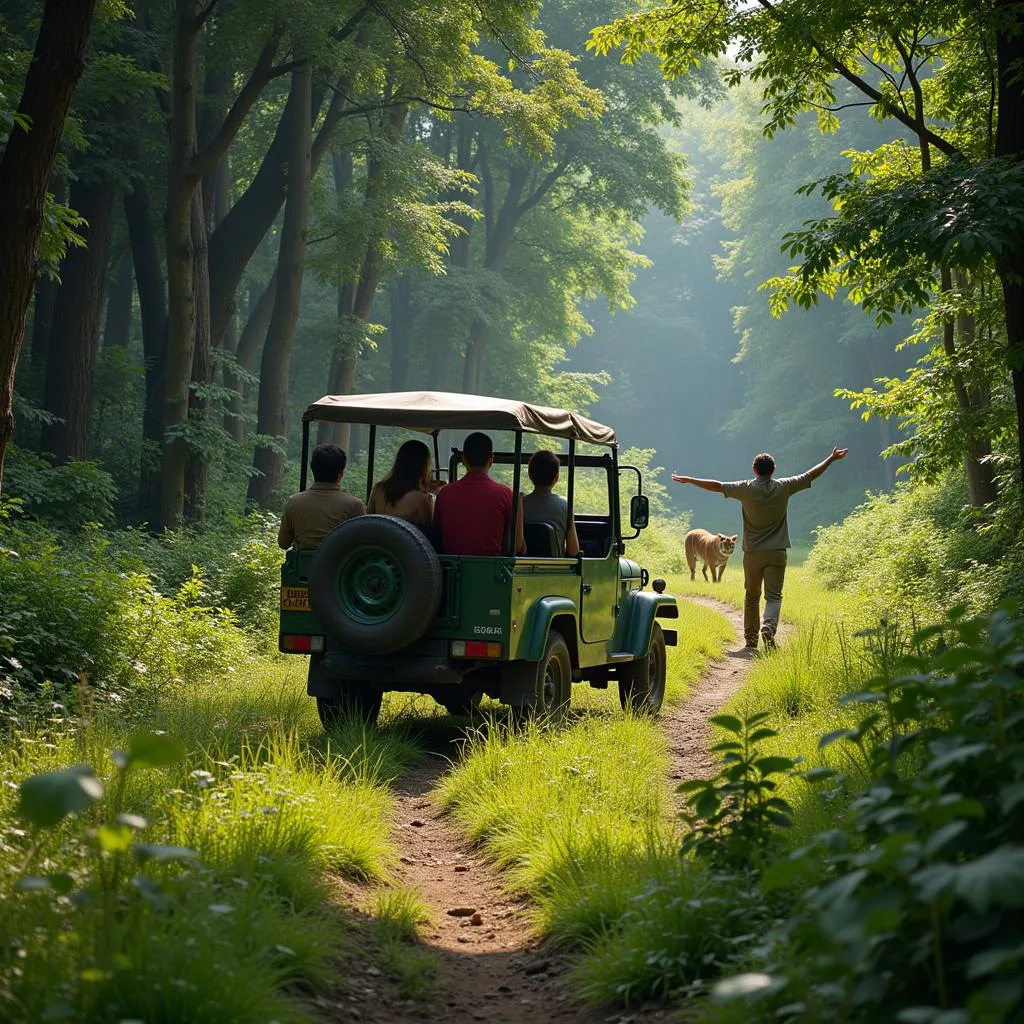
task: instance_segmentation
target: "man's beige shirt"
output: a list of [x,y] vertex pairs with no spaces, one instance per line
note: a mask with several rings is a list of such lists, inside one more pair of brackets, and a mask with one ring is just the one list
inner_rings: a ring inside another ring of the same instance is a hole
[[798,476],[738,481],[723,483],[723,497],[740,500],[742,508],[743,532],[742,547],[744,551],[760,551],[788,549],[791,545],[788,529],[787,509],[790,496],[800,490],[810,488],[812,480],[808,472]]
[[308,490],[294,494],[288,499],[283,515],[278,537],[279,545],[283,548],[294,546],[301,549],[314,549],[334,527],[346,520],[365,513],[364,503],[357,498],[341,490],[338,484],[314,482]]

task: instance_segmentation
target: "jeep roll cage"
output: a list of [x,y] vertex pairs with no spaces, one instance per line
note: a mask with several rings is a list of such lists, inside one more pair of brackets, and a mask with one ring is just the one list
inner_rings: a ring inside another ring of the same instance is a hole
[[[568,453],[558,453],[567,470],[567,500],[569,521],[573,516],[575,466],[605,467],[608,475],[613,537],[622,554],[621,540],[634,538],[647,525],[648,509],[639,470],[632,466],[618,467],[616,434],[612,428],[570,411],[513,400],[466,394],[428,391],[326,396],[309,405],[303,413],[300,490],[307,489],[310,424],[314,422],[356,423],[368,425],[366,501],[372,493],[377,426],[406,428],[432,436],[435,472],[440,472],[439,434],[441,430],[494,430],[515,432],[514,452],[495,452],[494,463],[513,466],[513,504],[510,536],[515,538],[518,515],[516,496],[520,493],[524,432],[568,440]],[[630,523],[635,532],[630,537],[622,538],[618,477],[620,468],[637,473],[639,493],[631,499]],[[601,455],[576,455],[576,441],[608,447],[609,452]],[[454,480],[461,452],[453,446],[449,463],[449,480]]]

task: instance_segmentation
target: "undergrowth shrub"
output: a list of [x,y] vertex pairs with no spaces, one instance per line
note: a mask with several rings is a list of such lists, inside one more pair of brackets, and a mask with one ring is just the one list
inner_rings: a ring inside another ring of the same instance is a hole
[[828,782],[848,788],[849,807],[837,824],[766,869],[760,882],[767,899],[784,892],[791,911],[759,941],[750,958],[755,970],[728,981],[719,994],[733,1001],[713,1018],[750,1022],[786,1020],[872,1022],[883,1019],[923,1024],[991,1024],[1020,1020],[1024,1011],[1024,691],[1024,619],[1013,609],[999,609],[986,620],[966,620],[956,611],[944,625],[918,633],[916,651],[845,699],[847,704],[861,710],[857,723],[822,736],[821,746],[848,745],[859,770]]
[[8,449],[4,474],[4,498],[12,501],[19,513],[38,520],[50,528],[77,531],[90,524],[107,525],[113,521],[117,489],[113,477],[94,461],[72,460],[61,466],[53,466],[42,456],[14,446]]
[[91,529],[71,540],[34,523],[0,518],[0,696],[8,702],[28,694],[71,701],[83,675],[94,690],[115,700],[188,679],[195,682],[212,681],[244,664],[249,646],[231,611],[217,606],[201,573],[194,572],[168,596],[158,592],[146,572],[123,570],[109,535]]
[[957,475],[940,483],[905,485],[888,494],[872,495],[841,523],[820,530],[807,565],[831,588],[849,588],[872,599],[876,614],[914,611],[925,620],[940,616],[946,609],[963,604],[977,614],[993,607],[999,598],[1018,586],[1006,557],[1016,551],[1019,565],[1024,559],[1024,549],[1019,536],[1019,524],[1004,518],[989,522],[978,518],[967,505],[966,485]]

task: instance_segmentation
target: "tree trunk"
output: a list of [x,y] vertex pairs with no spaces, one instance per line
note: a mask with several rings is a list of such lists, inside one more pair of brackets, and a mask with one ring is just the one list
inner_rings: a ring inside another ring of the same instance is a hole
[[196,337],[194,263],[192,231],[192,205],[199,179],[189,170],[196,143],[196,104],[198,39],[201,9],[199,0],[176,0],[173,40],[170,140],[170,163],[165,224],[168,289],[169,333],[163,396],[161,485],[157,525],[164,528],[176,527],[184,515],[186,474],[188,451],[185,434],[188,418],[191,375]]
[[124,197],[124,206],[130,241],[136,287],[139,301],[145,374],[145,401],[142,426],[145,451],[141,462],[138,505],[141,516],[149,522],[156,522],[159,510],[159,468],[156,456],[161,446],[165,367],[168,338],[168,320],[164,277],[157,245],[157,233],[145,178],[138,177]]
[[[450,378],[453,349],[451,334],[446,323],[439,323],[436,330],[428,330],[427,335],[435,339],[430,353],[428,371],[428,387],[435,390],[452,390]],[[448,264],[453,271],[458,272],[468,268],[470,259],[470,246],[473,221],[470,217],[452,217],[462,230],[450,242]],[[472,144],[475,130],[467,115],[456,115],[456,165],[459,170],[470,172],[473,166]],[[451,201],[465,198],[463,190],[453,190],[444,197]]]
[[[965,474],[968,482],[970,504],[975,508],[981,509],[997,498],[992,466],[981,461],[991,453],[990,443],[976,426],[971,428],[964,459]],[[983,408],[972,398],[961,371],[952,369],[952,378],[957,405],[967,421],[977,418]],[[943,347],[945,355],[953,362],[958,358],[958,343],[956,337],[956,324],[950,319],[943,324]],[[949,292],[952,287],[952,276],[948,265],[943,264],[940,269],[940,287],[943,292]],[[973,338],[973,319],[970,328],[972,338],[960,337],[959,348]],[[967,279],[958,273],[958,281],[965,290],[968,286]]]
[[[1024,30],[1017,0],[996,0],[997,23],[996,48],[998,84],[998,118],[995,149],[997,156],[1011,157],[1018,162],[1024,159],[1024,79],[1020,73],[1024,62]],[[1003,291],[1009,362],[1017,417],[1018,473],[1024,475],[1024,239],[1018,238],[1017,243],[1004,251],[997,264]]]
[[47,0],[18,111],[28,122],[31,130],[12,129],[0,161],[0,322],[0,484],[2,488],[4,454],[15,424],[12,411],[14,375],[24,334],[25,318],[38,271],[38,245],[43,226],[43,207],[71,97],[84,69],[84,55],[93,17],[96,0]]
[[[357,362],[338,344],[333,348],[326,392],[332,395],[350,393],[355,385]],[[351,433],[349,424],[320,421],[317,430],[316,444],[335,443],[348,450]],[[340,324],[353,315],[356,287],[352,282],[344,282],[337,288],[337,316]],[[337,162],[335,166],[336,188],[339,181]]]
[[[288,190],[282,226],[274,305],[261,362],[257,430],[261,434],[284,439],[287,435],[287,411],[291,354],[300,301],[307,242],[311,168],[312,62],[305,59],[292,73],[291,91],[296,97],[290,129],[288,164]],[[283,460],[281,455],[267,447],[258,447],[254,454],[254,467],[259,472],[250,479],[249,498],[263,507],[268,507],[273,494],[281,489],[283,478]]]
[[62,265],[62,282],[54,307],[51,349],[45,377],[44,407],[59,419],[42,427],[40,450],[52,453],[57,464],[62,464],[71,459],[87,459],[91,443],[92,386],[100,333],[116,187],[112,181],[93,184],[80,179],[72,185],[70,204],[88,223],[85,233],[86,247],[70,249]]
[[213,364],[210,333],[210,304],[206,212],[202,190],[198,188],[193,195],[191,221],[194,290],[195,336],[191,377],[193,384],[199,387],[189,395],[189,419],[191,428],[199,441],[188,446],[185,487],[186,495],[184,513],[188,521],[199,521],[202,517],[209,477],[210,450],[203,440],[208,414],[208,399],[202,392],[213,380]]
[[[250,310],[237,345],[236,359],[242,370],[252,373],[260,358],[274,308],[277,277],[276,270],[270,280],[253,302],[250,294]],[[239,443],[245,436],[245,422],[244,418],[245,404],[250,392],[250,383],[240,379],[235,385],[235,390],[228,406],[226,430]]]
[[49,355],[54,308],[59,287],[58,282],[49,277],[42,277],[37,281],[33,315],[31,347],[31,365],[44,373]]
[[131,334],[134,285],[132,267],[132,254],[127,248],[117,261],[114,279],[108,295],[103,340],[104,347],[128,348],[131,340]]
[[[525,165],[516,165],[512,170],[506,195],[494,224],[488,229],[486,242],[484,268],[500,275],[504,268],[515,229],[525,210],[521,205],[520,200],[527,181],[529,171]],[[463,377],[463,391],[467,393],[481,393],[484,385],[486,352],[490,332],[488,327],[480,318],[472,322],[466,353]]]
[[391,344],[391,387],[393,391],[404,391],[408,387],[411,341],[412,304],[411,299],[411,275],[405,274],[392,281],[390,289],[390,320],[389,329]]

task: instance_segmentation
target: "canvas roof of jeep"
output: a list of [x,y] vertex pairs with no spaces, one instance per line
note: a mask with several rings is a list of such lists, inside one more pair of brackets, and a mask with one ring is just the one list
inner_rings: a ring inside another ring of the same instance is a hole
[[442,429],[517,430],[606,445],[616,444],[615,433],[611,428],[570,411],[513,400],[468,394],[427,391],[410,391],[390,393],[326,396],[308,406],[303,415],[303,421],[351,422],[364,424],[404,427],[429,433]]

